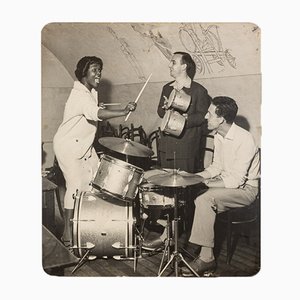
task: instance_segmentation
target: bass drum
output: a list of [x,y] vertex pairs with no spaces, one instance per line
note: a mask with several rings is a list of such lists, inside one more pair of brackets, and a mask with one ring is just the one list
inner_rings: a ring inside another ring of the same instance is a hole
[[98,257],[113,257],[117,258],[124,257],[133,257],[133,248],[135,230],[134,230],[136,223],[133,217],[133,207],[127,202],[123,202],[109,195],[100,192],[96,190],[88,192],[82,192],[79,197],[76,197],[74,210],[73,227],[73,247],[77,256],[82,257],[88,244],[90,243],[96,246],[89,252]]

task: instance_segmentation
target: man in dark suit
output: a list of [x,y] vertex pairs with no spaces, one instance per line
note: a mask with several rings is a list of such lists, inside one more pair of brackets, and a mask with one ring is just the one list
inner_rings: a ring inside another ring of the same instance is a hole
[[[163,119],[168,109],[176,110],[185,117],[185,125],[179,136],[174,135],[162,132],[158,144],[158,149],[161,166],[163,168],[179,169],[191,173],[198,172],[203,170],[203,165],[200,165],[200,141],[202,136],[206,129],[205,122],[205,118],[211,99],[206,89],[199,83],[193,81],[196,71],[196,67],[195,63],[189,54],[184,52],[175,52],[169,64],[170,74],[175,80],[164,85],[162,91],[157,111],[158,115]],[[175,108],[167,106],[175,96],[183,97],[189,99],[190,103],[186,111],[183,112]],[[187,199],[185,218],[185,231],[188,233],[191,228],[191,222],[193,218],[193,210],[194,208],[193,199]],[[144,243],[145,249],[149,249],[156,248],[162,241],[162,237],[157,240],[149,243]],[[193,193],[188,187],[188,192],[184,192],[185,198],[191,198]]]

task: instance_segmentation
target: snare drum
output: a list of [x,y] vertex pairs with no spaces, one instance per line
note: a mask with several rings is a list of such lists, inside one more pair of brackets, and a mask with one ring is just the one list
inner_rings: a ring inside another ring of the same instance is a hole
[[145,208],[169,208],[174,207],[174,198],[170,192],[170,190],[150,183],[145,183],[141,185],[140,186],[139,193],[140,197],[140,201],[141,205]]
[[143,178],[143,171],[142,169],[123,161],[112,157],[107,155],[103,155],[100,161],[98,170],[94,179],[92,183],[93,187],[101,191],[105,192],[123,200],[134,200],[137,194],[138,190],[138,186],[141,182]]
[[89,252],[98,257],[133,257],[133,248],[135,230],[134,229],[136,224],[133,215],[133,209],[130,203],[126,202],[122,202],[111,196],[100,192],[94,189],[90,192],[82,192],[75,201],[73,223],[73,247],[77,256],[81,257],[85,254],[85,249],[89,243],[96,246]]
[[152,169],[154,170],[149,170],[144,173],[144,179],[143,183],[139,186],[139,197],[141,205],[145,208],[167,208],[174,207],[174,198],[171,189],[155,185],[147,181],[150,177],[161,174],[165,174],[165,171],[169,171],[169,169]]
[[167,110],[163,118],[161,126],[161,130],[167,134],[178,136],[181,134],[184,128],[186,120],[184,116],[182,116],[179,112],[171,110]]

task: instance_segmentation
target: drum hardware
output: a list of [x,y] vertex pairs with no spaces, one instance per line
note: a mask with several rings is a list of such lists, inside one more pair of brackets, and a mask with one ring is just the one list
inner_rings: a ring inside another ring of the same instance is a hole
[[132,246],[126,247],[119,242],[117,242],[111,246],[117,249],[132,249],[133,251],[133,257],[129,257],[118,255],[113,256],[113,259],[121,261],[122,260],[133,260],[134,264],[133,267],[133,271],[136,272],[138,260],[138,258],[142,258],[142,243],[143,239],[142,234],[137,230],[139,229],[135,228],[136,232],[134,246]]
[[167,257],[167,261],[171,260],[170,259],[170,255],[171,243],[172,240],[171,235],[171,224],[169,214],[167,214],[167,222],[166,227],[167,237],[165,241],[165,245],[162,256],[161,262],[159,267],[158,276],[161,272],[162,268],[166,255]]
[[186,261],[178,250],[178,227],[179,223],[178,206],[178,187],[193,185],[201,182],[204,180],[203,177],[188,173],[184,175],[180,175],[178,170],[176,170],[175,165],[175,151],[174,154],[174,168],[173,173],[168,172],[168,174],[160,174],[152,176],[147,181],[160,185],[169,187],[173,187],[174,195],[174,222],[173,220],[174,226],[174,250],[170,258],[158,275],[160,277],[165,271],[172,262],[174,262],[175,274],[177,278],[179,274],[178,270],[179,268],[179,262],[182,261],[190,270],[195,276],[199,277],[199,276]]
[[[174,210],[174,250],[171,256],[168,261],[165,265],[163,269],[161,271],[161,266],[160,267],[160,271],[158,275],[159,277],[163,274],[170,264],[174,261],[175,274],[177,278],[179,275],[178,268],[179,270],[179,262],[182,261],[190,270],[196,277],[200,277],[199,276],[192,268],[183,257],[181,253],[178,250],[178,226],[179,224],[178,209],[177,188],[178,187],[174,187],[174,203],[175,201]],[[162,261],[161,265],[163,264],[163,262]]]
[[135,249],[135,246],[127,246],[127,247],[123,244],[120,243],[122,242],[117,242],[113,244],[112,243],[112,247],[116,249]]
[[[71,273],[73,273],[72,274],[82,266],[85,262],[89,260],[93,260],[97,258],[96,257],[95,255],[88,256],[88,255],[90,252],[95,246],[95,245],[87,241],[86,246],[79,247],[82,248],[80,249],[86,250],[86,252],[78,262],[76,266],[74,268]],[[73,246],[72,249],[78,249],[80,248],[77,246]]]
[[70,219],[71,222],[86,222],[97,221],[94,219],[79,219],[81,220],[75,219]]

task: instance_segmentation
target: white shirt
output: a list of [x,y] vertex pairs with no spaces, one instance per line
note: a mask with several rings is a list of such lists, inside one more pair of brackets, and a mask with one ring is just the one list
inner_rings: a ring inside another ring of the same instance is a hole
[[178,91],[180,91],[183,87],[190,88],[191,84],[192,79],[191,81],[190,77],[187,77],[186,80],[185,80],[181,82],[177,82],[176,79],[172,84],[171,82],[170,86],[173,86],[174,89]]
[[91,92],[79,81],[75,81],[73,88],[66,103],[64,112],[63,121],[59,127],[53,141],[55,152],[59,152],[63,155],[72,155],[78,158],[82,158],[91,148],[96,134],[98,117],[98,110],[99,110],[97,98],[97,93],[93,88]]
[[246,184],[257,187],[258,185],[258,179],[260,176],[260,160],[258,148],[251,133],[233,123],[231,127],[224,138],[221,135],[217,133],[214,138],[214,156],[212,164],[206,169],[211,175],[213,177],[220,175],[224,183],[226,188],[237,188]]

